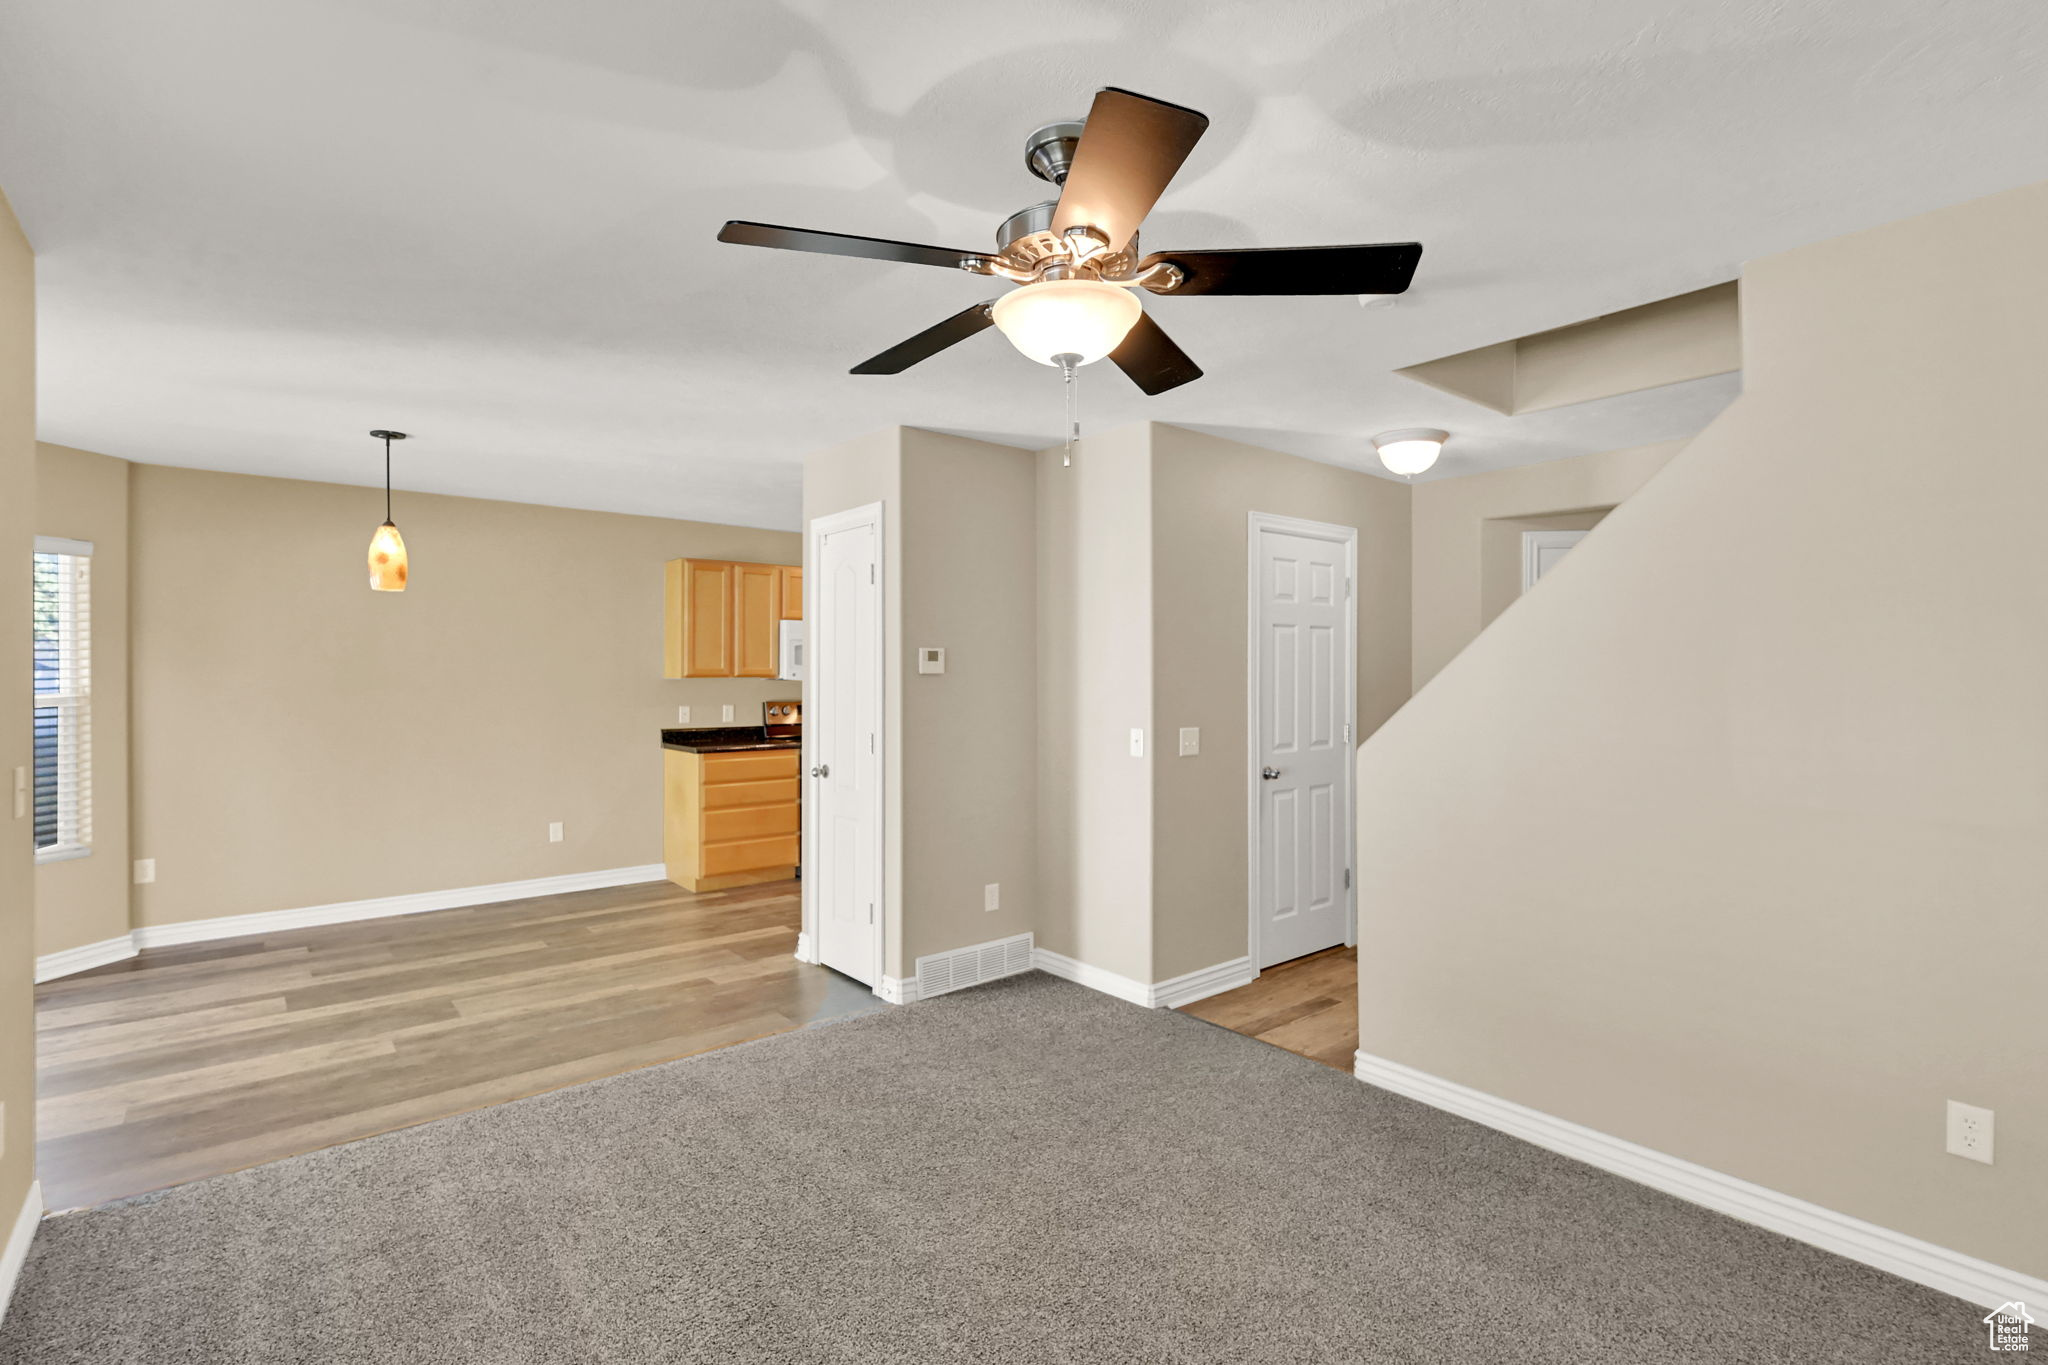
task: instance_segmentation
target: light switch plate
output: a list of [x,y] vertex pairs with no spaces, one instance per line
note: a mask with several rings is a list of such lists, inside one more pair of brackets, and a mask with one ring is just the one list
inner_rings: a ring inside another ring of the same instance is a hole
[[1182,727],[1179,731],[1179,747],[1178,751],[1180,756],[1196,756],[1200,753],[1199,727]]
[[991,912],[998,910],[1000,906],[1000,884],[991,883],[986,885],[984,889],[984,911]]
[[690,721],[690,708],[687,706],[678,706],[678,724],[687,725]]
[[156,864],[153,858],[135,860],[133,870],[133,882],[138,885],[153,883],[156,878]]
[[1143,757],[1145,753],[1145,731],[1141,728],[1133,728],[1130,732],[1130,755],[1134,757]]
[[939,675],[946,673],[946,650],[942,647],[919,647],[917,653],[917,671],[921,674]]
[[735,710],[733,705],[727,704],[722,707],[722,720],[727,723],[733,722],[735,718]]
[[548,829],[549,841],[556,843],[562,842],[564,837],[564,823],[558,821],[549,823]]

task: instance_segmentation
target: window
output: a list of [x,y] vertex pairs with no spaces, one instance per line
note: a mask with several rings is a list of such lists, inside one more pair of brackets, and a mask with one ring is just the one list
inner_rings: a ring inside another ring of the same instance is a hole
[[33,561],[34,848],[38,862],[86,855],[91,848],[90,679],[89,655],[91,543],[38,536]]

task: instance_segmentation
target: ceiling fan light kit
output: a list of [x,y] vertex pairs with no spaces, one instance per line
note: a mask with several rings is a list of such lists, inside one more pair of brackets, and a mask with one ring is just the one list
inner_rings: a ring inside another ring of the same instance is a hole
[[1059,197],[1014,213],[997,228],[995,253],[982,253],[737,220],[727,222],[718,235],[723,242],[929,265],[1012,281],[1019,289],[966,309],[852,368],[856,374],[896,374],[994,325],[1026,355],[1041,363],[1075,365],[1106,357],[1147,394],[1160,394],[1201,377],[1202,371],[1145,312],[1134,290],[1162,297],[1209,295],[1393,295],[1407,289],[1422,251],[1418,243],[1157,253],[1140,256],[1138,229],[1208,126],[1207,117],[1194,110],[1112,87],[1098,90],[1087,118],[1043,124],[1026,139],[1024,161],[1030,173],[1059,187]]

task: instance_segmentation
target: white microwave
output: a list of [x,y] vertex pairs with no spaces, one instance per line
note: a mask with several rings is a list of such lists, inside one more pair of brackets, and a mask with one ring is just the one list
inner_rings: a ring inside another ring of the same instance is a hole
[[783,620],[780,625],[778,680],[802,680],[804,676],[804,622],[800,620]]

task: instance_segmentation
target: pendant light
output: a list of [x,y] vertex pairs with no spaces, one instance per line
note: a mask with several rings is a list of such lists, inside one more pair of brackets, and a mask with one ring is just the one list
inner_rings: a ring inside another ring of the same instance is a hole
[[405,544],[391,517],[391,442],[406,439],[406,433],[380,429],[369,433],[372,437],[383,440],[385,445],[385,472],[386,518],[374,533],[368,552],[369,587],[376,591],[401,592],[405,590],[408,574],[408,558]]

